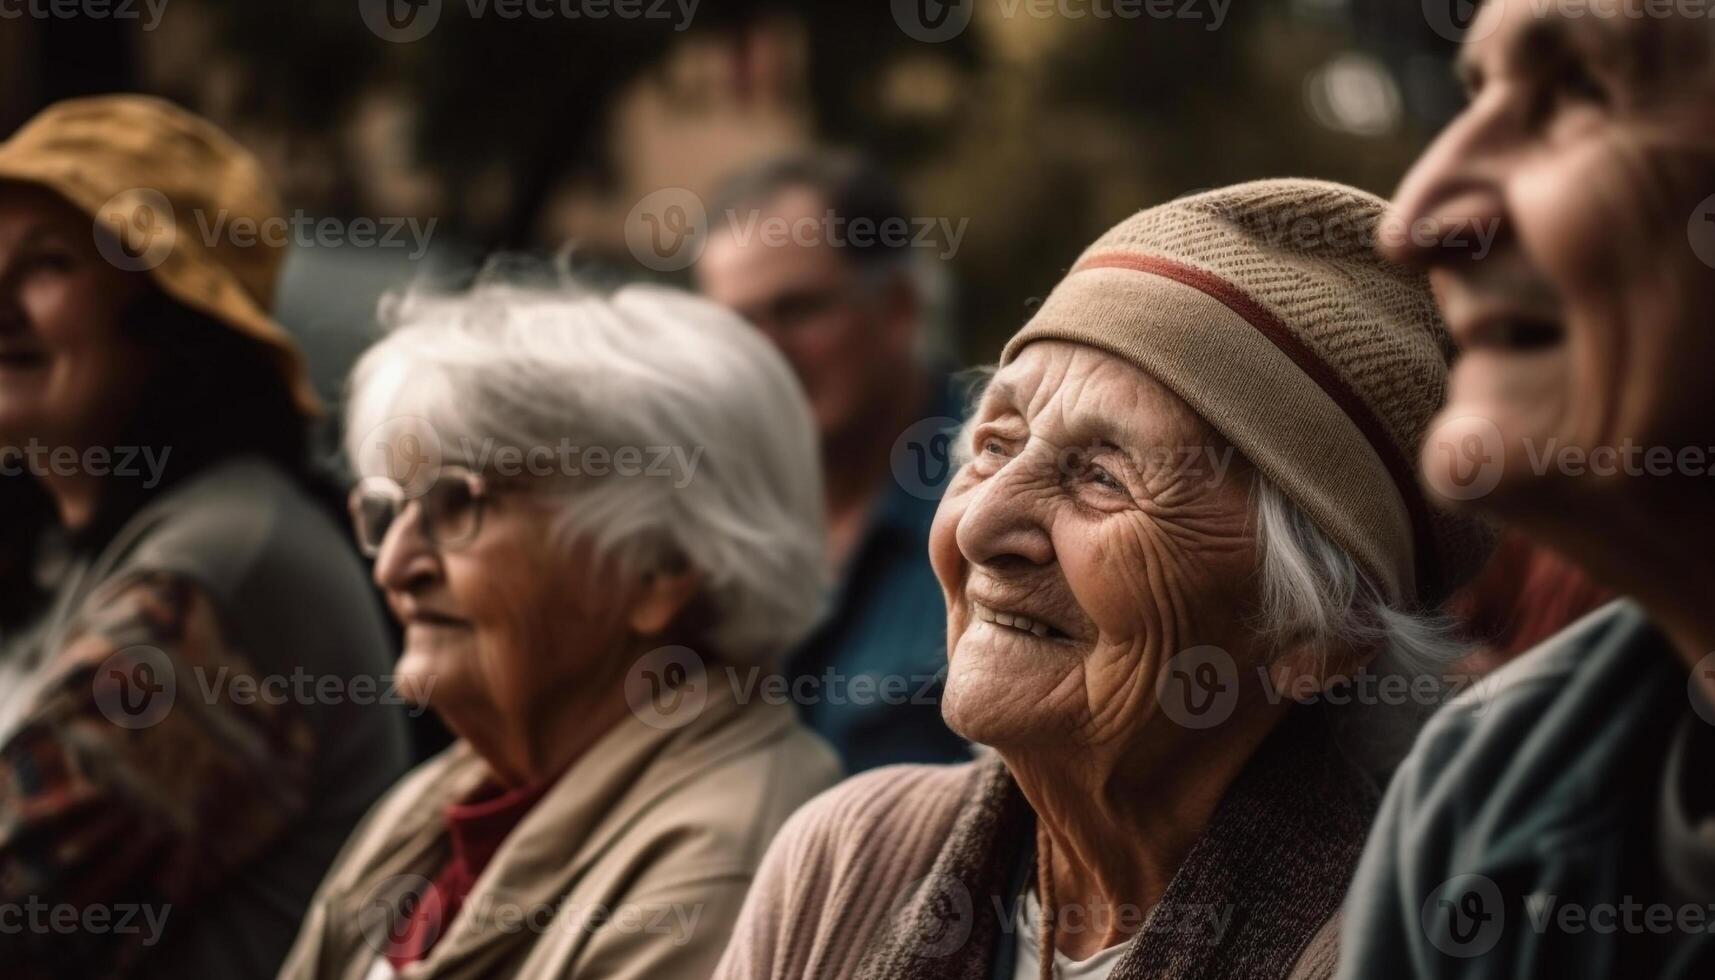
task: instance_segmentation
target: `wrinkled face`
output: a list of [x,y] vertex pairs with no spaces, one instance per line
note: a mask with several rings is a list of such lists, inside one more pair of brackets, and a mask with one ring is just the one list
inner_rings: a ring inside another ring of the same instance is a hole
[[755,324],[783,353],[805,389],[824,442],[835,442],[870,415],[887,413],[888,398],[897,397],[901,365],[909,365],[916,334],[916,311],[903,297],[864,276],[827,229],[827,204],[810,190],[788,190],[759,210],[711,216],[711,236],[696,271],[700,291]]
[[148,288],[141,274],[118,270],[102,258],[94,243],[94,222],[51,193],[22,185],[0,184],[0,445],[22,445],[32,438],[51,446],[87,447],[106,444],[117,435],[146,375],[147,352],[121,329],[122,314]]
[[520,487],[499,490],[486,496],[476,537],[458,546],[433,544],[423,533],[419,503],[408,506],[388,530],[373,570],[393,612],[405,628],[403,655],[397,665],[400,686],[415,702],[433,707],[454,731],[468,738],[532,728],[542,716],[614,689],[628,665],[617,651],[624,633],[625,596],[616,595],[617,576],[605,575],[588,546],[569,546],[549,528],[565,504],[527,481]]
[[931,558],[948,603],[949,672],[943,710],[951,726],[972,740],[997,746],[1133,743],[1145,727],[1162,724],[1155,683],[1170,659],[1192,646],[1219,645],[1244,668],[1257,660],[1241,612],[1253,602],[1256,543],[1249,499],[1252,471],[1179,397],[1124,360],[1082,345],[1037,341],[997,374],[968,430],[970,461],[956,474],[938,510],[931,537]]
[[[1422,465],[1431,488],[1455,500],[1471,500],[1510,519],[1586,521],[1608,501],[1636,498],[1650,459],[1676,468],[1682,448],[1715,446],[1715,399],[1707,368],[1715,362],[1715,334],[1707,323],[1715,295],[1715,90],[1708,53],[1714,34],[1705,20],[1613,15],[1614,5],[1643,14],[1634,0],[1564,6],[1539,0],[1492,0],[1479,16],[1460,60],[1471,102],[1412,171],[1397,194],[1393,220],[1454,233],[1425,235],[1389,248],[1392,259],[1427,267],[1461,354],[1450,383],[1450,400],[1425,445]],[[1471,247],[1473,227],[1498,232],[1492,252],[1479,256]],[[1630,445],[1637,466],[1629,476],[1623,461]],[[1577,506],[1544,508],[1545,495]]]

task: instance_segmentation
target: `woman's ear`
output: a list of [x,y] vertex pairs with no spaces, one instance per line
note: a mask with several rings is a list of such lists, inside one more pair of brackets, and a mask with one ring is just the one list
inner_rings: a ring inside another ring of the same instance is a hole
[[1348,645],[1319,649],[1315,643],[1307,641],[1292,645],[1269,662],[1268,670],[1274,690],[1300,702],[1315,700],[1331,687],[1350,683],[1352,678],[1371,659]]
[[629,626],[636,634],[647,637],[659,635],[667,629],[701,590],[703,584],[701,574],[688,569],[680,571],[654,571],[646,573],[627,617]]

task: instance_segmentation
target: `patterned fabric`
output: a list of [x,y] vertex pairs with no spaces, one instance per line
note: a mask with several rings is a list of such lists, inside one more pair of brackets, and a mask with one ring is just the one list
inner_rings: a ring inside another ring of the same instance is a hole
[[[51,679],[24,725],[0,749],[0,905],[24,909],[23,928],[0,930],[0,958],[8,978],[119,976],[159,935],[166,922],[271,844],[304,808],[314,745],[310,730],[297,707],[235,697],[252,668],[230,644],[208,594],[183,576],[150,572],[114,582],[92,597],[80,622],[46,666]],[[57,926],[75,914],[77,925]],[[105,914],[106,926],[89,917]]]

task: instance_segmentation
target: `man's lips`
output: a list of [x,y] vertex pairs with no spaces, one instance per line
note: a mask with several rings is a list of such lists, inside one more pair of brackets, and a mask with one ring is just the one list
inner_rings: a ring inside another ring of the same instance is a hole
[[0,347],[0,370],[27,370],[38,369],[47,365],[49,358],[45,352],[26,348],[10,348]]
[[1455,342],[1463,352],[1482,351],[1519,354],[1537,353],[1559,347],[1565,339],[1565,329],[1558,319],[1544,314],[1512,310],[1496,310],[1450,322],[1449,329]]

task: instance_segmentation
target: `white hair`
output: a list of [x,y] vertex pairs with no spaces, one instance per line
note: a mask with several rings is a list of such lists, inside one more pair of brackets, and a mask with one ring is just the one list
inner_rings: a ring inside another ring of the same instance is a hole
[[1370,576],[1271,481],[1258,474],[1254,491],[1260,553],[1260,591],[1258,620],[1262,632],[1280,648],[1307,642],[1317,653],[1343,649],[1375,653],[1374,667],[1411,676],[1438,675],[1465,653],[1446,618],[1405,609],[1385,598]]
[[803,393],[787,364],[765,338],[733,314],[706,300],[666,286],[629,285],[605,295],[566,281],[550,285],[484,282],[457,296],[411,290],[382,301],[383,338],[360,358],[350,383],[345,450],[354,461],[366,435],[392,419],[414,416],[428,423],[450,462],[458,446],[578,448],[678,450],[674,475],[587,475],[566,482],[563,514],[552,529],[558,541],[586,540],[627,574],[689,567],[703,578],[703,602],[713,616],[705,639],[728,661],[768,664],[777,661],[815,625],[826,599],[824,503],[815,426]]

